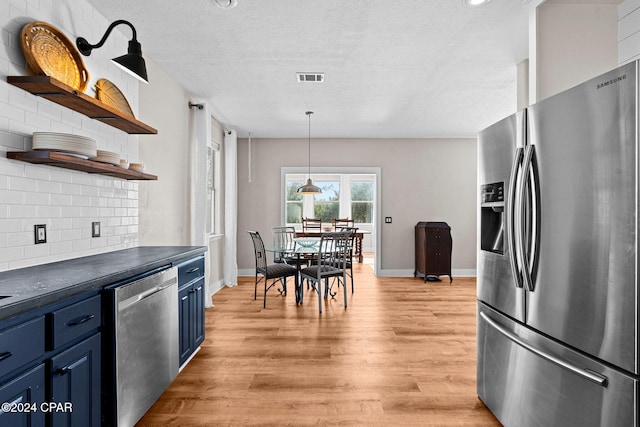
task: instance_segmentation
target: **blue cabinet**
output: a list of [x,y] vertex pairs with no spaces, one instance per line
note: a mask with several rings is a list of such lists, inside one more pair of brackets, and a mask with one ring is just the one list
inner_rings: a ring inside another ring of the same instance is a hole
[[0,386],[0,401],[3,405],[0,409],[0,426],[25,427],[45,427],[45,413],[40,406],[45,402],[45,365],[41,363],[34,368],[20,375],[16,378]]
[[205,337],[204,316],[204,300],[205,296],[204,281],[204,256],[199,256],[178,264],[178,282],[179,288],[178,293],[179,315],[179,361],[181,368],[185,364],[202,343]]
[[98,333],[51,358],[51,373],[52,383],[50,400],[52,425],[57,426],[99,426],[101,422],[101,334]]
[[6,329],[0,332],[0,403],[10,403],[6,408],[0,408],[0,426],[60,427],[97,426],[101,425],[101,336],[100,329],[102,324],[101,297],[95,293],[87,297],[77,297],[21,315],[20,319],[3,322],[0,326],[9,325]]

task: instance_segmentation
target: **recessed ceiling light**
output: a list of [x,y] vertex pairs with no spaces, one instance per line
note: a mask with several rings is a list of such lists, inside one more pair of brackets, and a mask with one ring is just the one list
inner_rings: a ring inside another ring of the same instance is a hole
[[229,9],[234,7],[237,6],[237,0],[214,0],[217,6],[224,9]]
[[462,0],[463,4],[464,5],[468,7],[475,7],[483,5],[491,1],[492,0]]

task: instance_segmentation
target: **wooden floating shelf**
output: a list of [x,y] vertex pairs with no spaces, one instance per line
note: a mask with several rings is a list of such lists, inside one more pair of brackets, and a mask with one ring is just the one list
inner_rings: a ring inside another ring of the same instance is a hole
[[7,76],[7,82],[23,89],[34,95],[43,97],[53,102],[83,114],[89,117],[131,134],[157,134],[157,130],[146,124],[112,107],[51,77],[42,75],[36,76]]
[[21,151],[17,152],[6,152],[7,158],[15,160],[23,161],[34,164],[42,164],[91,173],[99,174],[129,180],[158,180],[157,176],[122,168],[114,165],[82,159],[56,152],[50,151],[30,151],[24,152]]

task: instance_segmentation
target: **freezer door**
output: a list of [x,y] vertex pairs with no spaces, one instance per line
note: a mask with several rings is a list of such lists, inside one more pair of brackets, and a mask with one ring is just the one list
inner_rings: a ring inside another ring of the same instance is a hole
[[567,427],[638,426],[638,420],[634,405],[638,390],[638,382],[632,377],[615,370],[547,338],[483,305],[478,303],[477,387],[479,397],[504,426],[533,427]]
[[538,263],[534,291],[527,294],[527,324],[536,329],[576,348],[638,375],[638,361],[637,216],[637,90],[637,61],[538,103],[529,109],[530,143],[534,145],[534,160],[537,166],[540,203]]
[[[515,189],[511,181],[521,160],[524,144],[524,111],[500,121],[479,133],[478,140],[478,182],[479,186],[478,209],[477,292],[478,298],[510,316],[522,320],[524,315],[524,295],[522,287],[517,282],[517,270],[512,264],[515,254],[509,216],[513,213],[511,207],[515,198],[511,196]],[[495,193],[500,185],[502,189],[502,199],[487,196],[487,189]]]

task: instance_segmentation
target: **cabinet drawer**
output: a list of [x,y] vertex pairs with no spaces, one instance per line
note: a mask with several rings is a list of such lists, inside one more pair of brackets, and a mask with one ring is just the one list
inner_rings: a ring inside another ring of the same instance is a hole
[[179,285],[187,283],[204,276],[205,264],[204,256],[199,256],[199,257],[192,259],[178,265],[178,281]]
[[45,328],[44,317],[40,317],[4,331],[0,333],[0,377],[18,369],[21,366],[43,355],[45,351]]
[[57,348],[101,326],[101,297],[98,295],[71,305],[51,313],[52,331],[51,349]]

